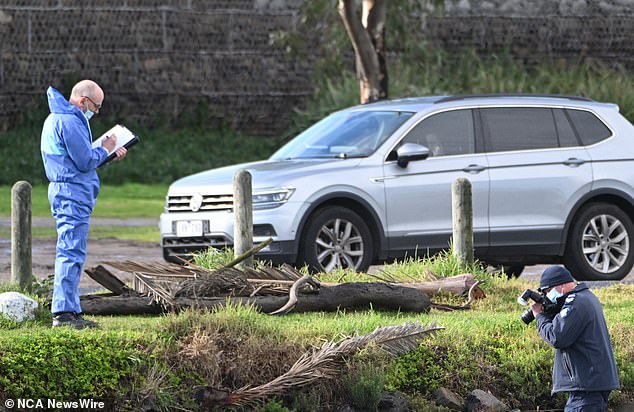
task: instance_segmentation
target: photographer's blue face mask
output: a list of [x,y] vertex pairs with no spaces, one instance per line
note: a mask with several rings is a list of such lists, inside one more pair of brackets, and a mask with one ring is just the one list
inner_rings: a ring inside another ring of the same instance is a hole
[[87,110],[84,114],[87,120],[90,120],[94,114],[95,113],[88,109]]
[[554,286],[546,295],[547,297],[551,302],[556,303],[557,299],[558,298],[562,296],[562,293],[558,292]]

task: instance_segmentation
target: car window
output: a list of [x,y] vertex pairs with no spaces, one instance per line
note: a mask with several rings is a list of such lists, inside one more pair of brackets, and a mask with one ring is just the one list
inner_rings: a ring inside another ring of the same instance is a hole
[[416,143],[424,146],[428,148],[430,152],[430,157],[437,156],[453,155],[473,153],[475,146],[473,115],[471,110],[465,109],[444,112],[430,116],[419,123],[407,134],[401,143]]
[[570,118],[576,131],[584,145],[590,145],[605,139],[611,136],[611,131],[606,127],[604,123],[593,114],[591,112],[580,110],[567,109],[566,111]]
[[271,158],[275,160],[305,158],[363,157],[371,154],[408,119],[412,116],[413,112],[364,110],[353,110],[333,113],[307,129],[277,151]]
[[550,108],[487,108],[480,111],[485,135],[487,151],[491,152],[535,149],[559,147],[558,137],[552,112]]
[[562,109],[553,109],[553,115],[555,120],[559,142],[560,147],[568,147],[579,146],[580,144],[570,123],[567,117]]

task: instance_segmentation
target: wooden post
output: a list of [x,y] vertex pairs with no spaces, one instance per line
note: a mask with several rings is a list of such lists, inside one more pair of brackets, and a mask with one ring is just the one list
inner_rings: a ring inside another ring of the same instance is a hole
[[473,242],[473,220],[472,197],[472,189],[470,181],[465,178],[457,178],[452,185],[452,206],[453,228],[453,253],[465,267],[473,263],[474,259]]
[[18,181],[12,188],[11,238],[11,281],[19,285],[24,290],[31,284],[32,270],[32,258],[31,219],[32,209],[31,198],[32,186],[27,181]]
[[[236,172],[234,178],[234,213],[235,217],[234,232],[234,256],[237,257],[252,249],[253,245],[252,184],[251,174],[247,171],[241,169]],[[253,266],[253,257],[251,256],[236,265],[240,269]]]

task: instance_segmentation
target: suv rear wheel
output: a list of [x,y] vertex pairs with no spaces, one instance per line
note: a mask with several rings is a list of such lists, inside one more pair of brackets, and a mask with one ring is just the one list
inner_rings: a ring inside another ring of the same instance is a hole
[[357,271],[367,271],[373,259],[373,240],[367,224],[355,213],[349,209],[338,206],[330,206],[317,211],[310,219],[300,246],[300,258],[313,270],[323,272],[330,272],[336,269],[351,269]]
[[597,203],[589,206],[576,217],[567,244],[564,259],[565,265],[569,268],[576,279],[609,280],[619,280],[625,277],[631,270],[634,262],[634,247],[632,243],[634,232],[634,226],[629,216],[615,205],[603,203]]

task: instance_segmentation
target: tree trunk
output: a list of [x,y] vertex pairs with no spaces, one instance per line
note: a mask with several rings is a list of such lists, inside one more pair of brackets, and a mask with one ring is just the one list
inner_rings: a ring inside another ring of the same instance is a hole
[[355,52],[357,72],[360,84],[360,100],[362,104],[382,99],[387,98],[387,72],[385,60],[385,44],[384,40],[385,30],[386,4],[385,0],[363,0],[363,21],[357,16],[355,0],[339,0],[338,10],[350,39]]
[[[417,289],[429,296],[434,296],[441,292],[454,294],[459,296],[466,295],[471,287],[476,282],[472,274],[463,274],[460,275],[444,278],[435,281],[416,283],[399,283],[400,285]],[[484,298],[484,292],[480,289],[476,287],[475,296],[477,298]]]
[[379,99],[388,99],[388,79],[386,59],[385,34],[386,10],[386,0],[363,0],[363,6],[362,23],[368,32],[378,60],[378,69]]
[[[297,305],[289,312],[299,312],[353,310],[362,309],[389,310],[407,312],[427,312],[431,304],[430,298],[423,292],[414,288],[401,286],[396,284],[359,282],[340,284],[333,286],[322,286],[317,293],[299,294]],[[84,313],[98,315],[157,314],[168,311],[156,303],[152,303],[149,298],[137,296],[90,295],[81,297],[81,305]],[[195,298],[176,297],[174,300],[179,310],[191,307],[207,308],[222,307],[228,302],[235,304],[252,304],[265,313],[270,313],[284,306],[288,299],[288,296],[257,296],[255,297],[225,297]]]

